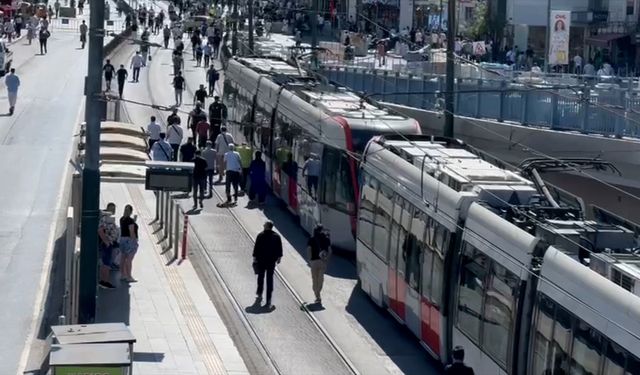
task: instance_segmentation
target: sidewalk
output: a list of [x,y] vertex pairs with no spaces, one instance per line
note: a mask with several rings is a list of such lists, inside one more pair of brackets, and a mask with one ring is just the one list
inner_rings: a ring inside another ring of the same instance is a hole
[[117,207],[116,219],[121,216],[125,205],[130,203],[134,208],[134,213],[138,215],[140,246],[133,265],[133,275],[139,282],[128,284],[119,282],[120,274],[112,271],[112,282],[118,287],[112,290],[98,289],[97,322],[126,322],[138,341],[134,346],[134,374],[139,375],[218,374],[245,375],[249,373],[218,313],[189,261],[181,262],[168,262],[158,242],[151,224],[155,216],[155,195],[145,190],[142,184],[101,183],[101,207],[105,207],[108,202],[114,202]]

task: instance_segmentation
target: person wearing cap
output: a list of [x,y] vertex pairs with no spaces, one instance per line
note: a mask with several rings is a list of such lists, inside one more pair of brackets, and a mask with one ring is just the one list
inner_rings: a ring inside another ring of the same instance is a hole
[[311,271],[312,283],[312,287],[315,297],[315,303],[321,304],[321,293],[324,281],[324,277],[331,252],[331,243],[328,234],[325,232],[322,224],[319,224],[314,228],[312,237],[309,239],[307,247],[308,257]]
[[209,197],[213,196],[212,195],[213,185],[213,178],[215,174],[216,158],[216,151],[213,147],[213,142],[207,139],[205,148],[202,152],[202,157],[206,160],[207,164],[206,173],[208,184],[208,189]]
[[217,154],[218,159],[217,162],[219,177],[218,182],[221,182],[225,173],[225,169],[224,158],[225,154],[229,151],[229,144],[235,144],[234,137],[230,134],[227,133],[227,127],[221,127],[220,132],[216,138],[214,144]]
[[452,354],[453,362],[445,367],[444,375],[474,375],[474,372],[472,368],[464,364],[464,348],[461,346],[456,346],[453,350]]
[[224,159],[226,174],[226,178],[225,191],[227,198],[227,203],[231,203],[231,193],[230,195],[231,186],[233,186],[234,192],[233,199],[234,197],[234,202],[237,202],[238,192],[238,186],[240,179],[242,171],[242,166],[240,154],[235,150],[235,145],[231,142],[228,146],[228,151],[224,155]]
[[257,276],[256,304],[261,303],[264,288],[265,278],[266,276],[266,301],[265,308],[272,309],[273,278],[276,266],[276,264],[279,264],[283,255],[281,236],[273,230],[273,222],[267,220],[263,227],[263,231],[257,235],[254,246],[253,253],[253,262],[254,270]]
[[209,109],[209,120],[212,128],[211,129],[210,139],[215,142],[216,139],[220,133],[223,122],[227,120],[227,107],[221,102],[219,96],[214,96],[214,102],[210,104]]

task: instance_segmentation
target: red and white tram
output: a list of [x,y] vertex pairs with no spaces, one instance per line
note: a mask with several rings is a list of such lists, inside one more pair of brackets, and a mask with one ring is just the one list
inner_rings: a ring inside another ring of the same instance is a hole
[[374,138],[365,149],[361,166],[362,185],[357,238],[357,266],[362,289],[379,305],[385,307],[414,333],[429,352],[444,363],[448,362],[453,346],[463,345],[467,354],[466,361],[480,374],[640,374],[640,298],[599,275],[580,262],[579,253],[587,243],[591,251],[625,251],[635,247],[633,236],[625,228],[583,220],[579,209],[547,206],[532,183],[513,172],[499,168],[484,160],[458,141],[444,138],[387,136]]
[[[327,82],[282,60],[273,58],[239,58],[228,60],[225,67],[224,95],[229,111],[229,126],[234,137],[244,139],[256,150],[261,150],[267,162],[267,182],[277,196],[285,202],[290,211],[300,218],[301,225],[307,232],[311,232],[316,223],[322,222],[330,232],[334,245],[354,252],[356,227],[358,186],[358,159],[368,141],[375,135],[395,133],[406,134],[420,134],[419,124],[413,119],[400,115],[366,100],[345,88]],[[302,166],[313,152],[322,163],[317,192],[309,192],[302,173]],[[287,160],[290,153],[292,160]]]

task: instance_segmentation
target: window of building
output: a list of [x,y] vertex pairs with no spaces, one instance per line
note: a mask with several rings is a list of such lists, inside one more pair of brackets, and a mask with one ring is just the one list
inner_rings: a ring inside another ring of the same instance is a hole
[[469,21],[473,19],[474,13],[474,7],[466,7],[464,8],[465,20],[468,21]]

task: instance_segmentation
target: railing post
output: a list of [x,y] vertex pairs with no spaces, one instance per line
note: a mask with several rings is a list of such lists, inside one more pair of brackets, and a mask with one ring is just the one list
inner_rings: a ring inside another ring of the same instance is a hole
[[529,90],[525,89],[522,93],[521,98],[521,121],[520,121],[522,125],[527,125],[528,123],[529,104],[530,98],[530,94]]
[[499,108],[498,117],[497,121],[499,122],[503,122],[504,118],[505,107],[506,95],[506,81],[502,80],[501,82],[500,80],[500,87]]
[[176,259],[178,258],[179,246],[180,241],[179,232],[180,209],[179,205],[176,201],[175,203],[174,218],[173,234],[174,240],[173,244],[174,254],[174,258]]
[[552,129],[556,129],[558,127],[559,123],[558,119],[559,115],[558,110],[558,91],[557,89],[553,89],[553,93],[551,95],[551,100],[552,112],[550,128]]
[[170,204],[169,196],[170,192],[166,192],[164,197],[164,201],[163,205],[164,209],[164,221],[165,225],[163,227],[163,237],[166,238],[171,224],[169,218],[169,202]]
[[624,113],[624,117],[620,116],[616,116],[616,120],[615,125],[614,134],[616,138],[622,138],[625,129],[627,125],[628,119],[629,108],[627,102],[625,101],[626,91],[621,90],[618,94],[618,108],[623,109]]
[[173,225],[174,215],[173,215],[175,207],[175,203],[173,199],[172,200],[170,196],[169,203],[169,209],[167,231],[168,243],[167,241],[169,249],[172,246],[173,242]]
[[160,228],[162,228],[164,224],[164,219],[163,215],[164,211],[164,191],[159,191],[157,197],[158,202],[159,200],[159,221],[158,223]]
[[588,129],[590,105],[590,90],[589,85],[585,84],[582,91],[581,110],[581,127],[582,133],[588,133]]
[[386,101],[386,82],[388,77],[388,73],[385,69],[385,71],[383,71],[382,84],[382,100],[385,101]]
[[482,99],[482,90],[483,82],[482,78],[477,80],[477,84],[476,91],[477,89],[476,99],[475,114],[475,118],[480,118]]
[[[410,72],[407,76],[406,92],[408,93],[412,93],[411,86],[413,79],[413,74],[411,73]],[[411,97],[414,95],[404,95],[405,105],[410,106],[411,102]]]

